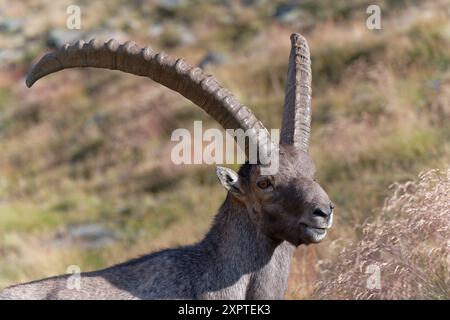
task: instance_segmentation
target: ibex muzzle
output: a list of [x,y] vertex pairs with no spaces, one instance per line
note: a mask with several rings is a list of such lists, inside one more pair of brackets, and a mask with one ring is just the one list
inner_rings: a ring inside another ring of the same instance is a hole
[[227,198],[222,205],[208,234],[198,244],[153,253],[138,259],[98,271],[82,274],[80,290],[71,290],[66,286],[67,276],[61,276],[11,287],[0,293],[0,298],[15,299],[253,299],[282,299],[286,290],[290,263],[296,245],[321,242],[333,221],[333,206],[327,194],[315,180],[315,168],[308,154],[311,114],[311,66],[309,50],[306,40],[300,35],[294,33],[291,37],[292,46],[289,61],[282,128],[279,144],[271,141],[268,131],[246,106],[240,104],[234,96],[211,76],[206,74],[199,68],[193,68],[181,59],[174,60],[162,52],[157,54],[150,48],[141,49],[131,42],[120,45],[113,40],[104,44],[93,40],[89,43],[79,42],[72,46],[66,45],[59,50],[46,55],[30,70],[26,82],[29,87],[42,77],[63,69],[77,67],[92,67],[113,69],[150,78],[180,93],[204,110],[226,129],[256,130],[261,133],[250,137],[250,143],[264,148],[269,142],[279,154],[277,172],[266,173],[267,162],[244,164],[237,173],[229,168],[217,167],[217,175],[220,182],[228,191]]

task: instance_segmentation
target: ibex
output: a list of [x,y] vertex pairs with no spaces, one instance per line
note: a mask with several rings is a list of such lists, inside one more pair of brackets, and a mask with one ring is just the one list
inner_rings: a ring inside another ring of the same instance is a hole
[[[210,230],[201,241],[193,245],[159,251],[106,269],[81,274],[79,290],[67,288],[68,274],[10,287],[0,293],[0,298],[7,299],[283,299],[286,290],[291,261],[296,246],[320,242],[324,239],[333,219],[333,206],[327,194],[316,181],[314,165],[308,153],[311,115],[311,65],[308,44],[300,34],[292,34],[291,39],[291,49],[288,68],[284,110],[279,143],[276,143],[279,154],[279,170],[273,174],[262,174],[263,164],[245,162],[237,172],[223,167],[217,167],[218,179],[228,192]],[[73,46],[66,45],[54,52],[46,54],[29,72],[26,83],[29,88],[40,78],[63,69],[77,67],[107,68],[147,77],[179,93],[204,110],[226,129],[260,129],[268,133],[261,122],[225,88],[199,68],[190,66],[182,59],[174,60],[162,52],[156,53],[149,48],[141,49],[131,41],[120,46],[114,39],[104,44],[92,39],[89,43],[79,42]],[[261,136],[254,136],[250,143],[262,144]]]

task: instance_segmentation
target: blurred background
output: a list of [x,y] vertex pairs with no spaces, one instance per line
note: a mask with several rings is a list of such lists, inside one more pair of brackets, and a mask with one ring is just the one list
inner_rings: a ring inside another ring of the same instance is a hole
[[[390,185],[416,179],[421,171],[440,168],[443,172],[434,174],[429,190],[449,183],[444,174],[450,159],[450,1],[363,1],[301,0],[297,1],[239,0],[189,1],[185,0],[69,1],[38,0],[18,1],[0,0],[0,288],[16,283],[64,273],[69,265],[78,265],[83,272],[101,268],[162,248],[190,243],[200,239],[209,227],[213,217],[225,197],[225,190],[216,182],[215,167],[206,165],[174,166],[170,159],[172,131],[177,128],[193,129],[193,120],[204,120],[204,127],[218,127],[204,112],[177,94],[151,81],[118,72],[95,69],[75,69],[55,74],[39,82],[31,89],[25,88],[24,77],[31,64],[45,52],[78,39],[134,40],[141,46],[149,46],[204,68],[228,88],[270,128],[280,127],[291,32],[300,32],[308,39],[311,52],[313,75],[313,108],[311,153],[317,167],[320,182],[336,205],[335,225],[324,242],[318,245],[299,248],[296,253],[286,299],[330,298],[358,298],[353,289],[339,296],[343,283],[339,273],[354,267],[362,282],[367,271],[355,262],[359,257],[342,257],[341,250],[366,240],[366,227],[383,217],[389,220],[389,211],[401,212],[403,207],[385,207],[393,195]],[[371,30],[366,27],[367,7],[372,4],[380,6],[382,30]],[[66,25],[68,5],[78,5],[81,10],[81,30],[69,30]],[[437,297],[449,298],[448,260],[444,261],[440,279],[429,280],[443,290]],[[450,205],[448,189],[440,189],[433,202],[444,212]],[[432,248],[442,246],[450,237],[445,225],[443,237],[426,240]],[[383,289],[376,289],[364,298],[383,297]],[[341,283],[341,287],[323,289],[324,280],[328,283]],[[431,215],[427,201],[422,212]],[[424,292],[420,298],[432,296]]]

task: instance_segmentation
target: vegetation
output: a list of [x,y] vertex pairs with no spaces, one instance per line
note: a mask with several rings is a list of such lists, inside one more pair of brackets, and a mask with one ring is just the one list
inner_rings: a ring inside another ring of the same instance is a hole
[[[366,9],[370,2],[359,0],[346,1],[344,5],[331,5],[334,1],[302,1],[300,5],[277,1],[180,1],[179,5],[166,5],[166,1],[111,1],[106,12],[98,2],[82,2],[82,33],[87,36],[105,29],[123,32],[127,38],[198,64],[210,51],[226,55],[224,61],[206,67],[269,127],[279,128],[291,32],[301,32],[307,37],[311,49],[313,68],[313,120],[311,152],[317,166],[320,182],[336,205],[335,224],[324,243],[297,249],[287,298],[355,298],[350,289],[338,296],[335,282],[346,260],[354,261],[348,252],[351,243],[365,241],[369,223],[376,223],[381,209],[383,220],[390,209],[383,209],[384,199],[392,194],[387,187],[396,181],[401,183],[415,178],[421,171],[433,168],[447,168],[450,162],[450,22],[446,1],[381,1],[383,30],[366,29]],[[46,36],[52,29],[65,28],[65,5],[58,9],[52,1],[30,0],[6,7],[6,17],[29,18],[21,33],[1,37],[11,40],[23,35],[26,39],[23,58],[0,67],[0,288],[16,283],[63,273],[69,265],[79,265],[82,271],[97,269],[161,248],[193,242],[202,238],[226,193],[216,181],[213,167],[200,165],[174,166],[170,160],[170,132],[181,127],[192,129],[193,120],[205,120],[204,126],[217,126],[200,110],[179,96],[156,84],[117,72],[96,70],[74,70],[56,74],[35,85],[31,90],[25,88],[23,78],[30,61],[45,45]],[[385,297],[448,298],[448,285],[446,292],[425,289],[416,295],[384,292],[374,296],[361,294],[360,298]],[[92,234],[74,232],[81,227],[99,225],[111,241],[97,242]],[[315,282],[330,281],[330,289],[319,289],[313,294]],[[351,269],[344,279],[356,279],[356,270]],[[449,203],[448,194],[436,199]],[[328,263],[336,263],[336,269],[329,271]],[[426,238],[428,230],[416,230]],[[61,10],[61,15],[48,15],[56,10]],[[338,255],[346,247],[347,256]]]
[[[450,169],[443,172],[432,170],[420,174],[418,181],[399,184],[393,184],[394,193],[386,202],[381,212],[374,222],[364,227],[362,239],[342,252],[336,260],[323,267],[323,272],[314,297],[332,299],[450,299],[450,251],[448,237],[450,230]],[[368,274],[372,274],[373,285],[370,281]]]

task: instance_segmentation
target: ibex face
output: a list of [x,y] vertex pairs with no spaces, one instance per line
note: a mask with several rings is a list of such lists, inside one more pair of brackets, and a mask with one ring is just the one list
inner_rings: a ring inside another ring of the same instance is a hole
[[261,175],[260,166],[247,164],[242,166],[238,174],[227,168],[218,168],[219,179],[235,199],[245,205],[253,221],[262,232],[276,241],[287,241],[294,245],[317,243],[325,238],[327,229],[331,227],[333,218],[333,206],[327,194],[315,180],[315,168],[313,162],[307,154],[289,145],[280,145],[280,162],[279,171],[273,175]]

